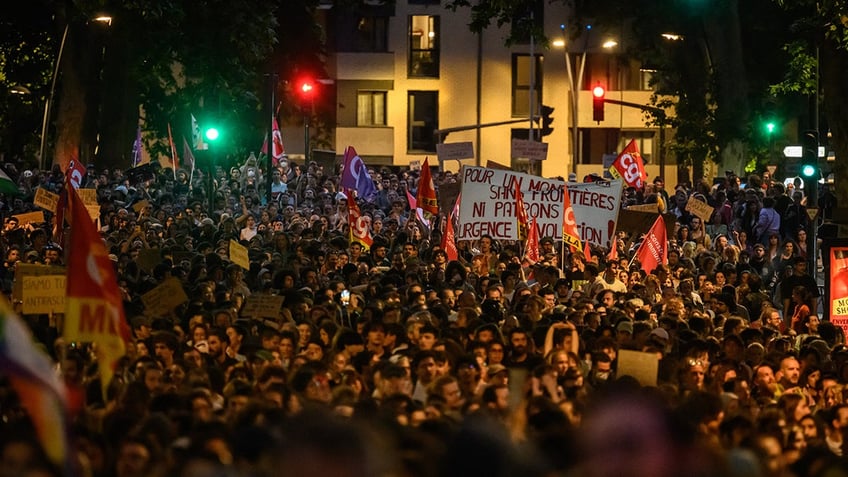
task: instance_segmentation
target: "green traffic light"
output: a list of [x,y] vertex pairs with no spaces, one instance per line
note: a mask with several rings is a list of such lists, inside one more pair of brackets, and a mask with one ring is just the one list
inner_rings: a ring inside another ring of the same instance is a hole
[[205,132],[205,137],[210,141],[214,141],[218,139],[219,137],[219,132],[217,128],[211,127],[213,128],[208,128]]
[[816,167],[812,165],[808,164],[807,165],[803,165],[801,172],[804,177],[812,177],[815,175],[816,171]]
[[769,122],[765,125],[766,131],[768,134],[772,134],[775,131],[776,127],[775,123],[773,122]]

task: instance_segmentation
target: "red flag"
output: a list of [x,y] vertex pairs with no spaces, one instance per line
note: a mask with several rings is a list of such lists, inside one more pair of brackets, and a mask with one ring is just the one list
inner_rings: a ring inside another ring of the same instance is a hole
[[67,342],[96,342],[96,351],[104,395],[113,375],[118,360],[125,354],[126,344],[131,341],[130,331],[125,318],[123,304],[116,277],[114,266],[108,255],[102,239],[82,201],[74,189],[68,189],[68,200],[72,226],[68,259],[64,337]]
[[622,178],[626,185],[640,189],[644,187],[647,181],[647,175],[642,158],[634,138],[623,150],[609,168],[609,172],[615,179]]
[[570,248],[572,251],[580,249],[581,243],[578,230],[576,226],[576,221],[574,215],[574,211],[571,202],[567,186],[563,183],[563,220],[562,224],[563,240]]
[[[458,260],[458,251],[455,238],[455,234],[453,224],[454,213],[452,211],[447,218],[445,230],[442,240],[441,247],[445,252],[449,261],[454,261]],[[453,210],[457,210],[456,206]]]
[[534,216],[529,228],[527,244],[525,252],[525,259],[533,263],[539,262],[540,258],[539,231],[536,217]]
[[589,262],[593,260],[588,240],[584,244],[584,248],[583,252],[584,254],[585,262]]
[[659,265],[668,263],[667,255],[668,249],[668,245],[666,227],[662,216],[660,214],[643,240],[634,257],[639,260],[642,270],[649,274]]
[[74,152],[65,172],[64,188],[59,192],[59,198],[54,216],[53,233],[53,238],[56,243],[64,244],[64,232],[65,214],[68,207],[68,189],[72,187],[77,190],[81,186],[86,174],[86,169],[79,160],[77,152]]
[[436,192],[427,157],[426,156],[420,172],[416,198],[417,205],[423,210],[425,214],[438,215],[438,205]]
[[369,250],[373,242],[370,231],[369,223],[364,218],[354,198],[353,193],[350,189],[346,189],[345,192],[347,196],[348,210],[348,221],[350,233],[350,243],[360,243],[366,251]]
[[271,150],[272,164],[276,168],[282,160],[285,150],[281,134],[276,117],[272,119],[272,146]]
[[177,150],[173,138],[170,124],[169,122],[167,126],[168,132],[168,138],[171,155],[171,164],[173,172],[174,177],[176,180],[176,171],[178,167],[179,159],[177,154]]
[[613,262],[611,261],[616,261],[618,260],[617,239],[613,238],[610,251],[608,255],[608,261]]
[[515,178],[513,179],[514,185],[515,207],[516,213],[516,217],[518,224],[518,239],[521,240],[527,238],[528,234],[527,232],[529,224],[529,221],[525,206],[523,199],[523,195],[520,189],[519,179]]

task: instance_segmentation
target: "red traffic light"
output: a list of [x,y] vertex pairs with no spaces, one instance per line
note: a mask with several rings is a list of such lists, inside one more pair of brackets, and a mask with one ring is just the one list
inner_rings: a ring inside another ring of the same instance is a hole
[[605,102],[604,98],[605,94],[605,89],[602,85],[598,84],[592,89],[593,99],[593,121],[600,122],[604,121],[604,106]]
[[598,85],[593,88],[592,92],[594,97],[597,98],[603,98],[605,95],[605,89],[602,85]]
[[306,96],[310,96],[312,93],[314,89],[314,85],[310,82],[309,81],[305,81],[301,83],[299,87],[301,95]]

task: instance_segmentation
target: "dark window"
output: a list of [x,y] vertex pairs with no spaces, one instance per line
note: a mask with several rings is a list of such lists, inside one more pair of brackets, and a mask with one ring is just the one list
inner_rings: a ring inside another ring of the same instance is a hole
[[436,144],[434,133],[438,128],[438,91],[409,91],[408,96],[408,144],[407,148],[409,152],[436,152]]

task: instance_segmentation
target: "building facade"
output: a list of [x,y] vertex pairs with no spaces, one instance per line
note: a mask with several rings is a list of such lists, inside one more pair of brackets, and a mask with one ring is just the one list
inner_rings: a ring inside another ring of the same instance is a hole
[[[603,172],[605,159],[636,138],[651,174],[659,173],[660,130],[646,126],[644,113],[636,108],[606,103],[603,122],[593,121],[592,87],[603,84],[607,98],[647,106],[651,95],[648,85],[651,72],[622,57],[610,40],[622,43],[621,33],[595,26],[581,29],[581,35],[567,35],[564,26],[571,15],[566,5],[541,1],[533,18],[543,29],[551,44],[541,45],[526,42],[505,46],[510,26],[492,26],[479,35],[469,31],[470,9],[449,10],[438,0],[397,0],[392,6],[376,5],[347,10],[328,3],[320,10],[327,32],[328,70],[336,92],[334,147],[340,155],[346,146],[353,145],[367,164],[405,166],[430,158],[430,165],[437,165],[436,143],[472,142],[476,158],[459,161],[446,161],[441,167],[456,171],[461,164],[484,165],[491,162],[547,176],[566,176],[573,171],[579,175]],[[531,137],[530,108],[537,117],[543,105],[553,108],[550,133],[540,138],[548,144],[547,159],[539,164],[511,156],[511,139],[539,138],[539,123],[534,123]],[[571,82],[577,87],[577,135],[571,127],[576,121],[571,106]],[[666,156],[665,176],[673,177],[673,159]],[[565,61],[572,61],[571,81]],[[479,128],[474,125],[509,123]],[[580,64],[586,64],[581,78]],[[455,130],[445,135],[437,132]]]

